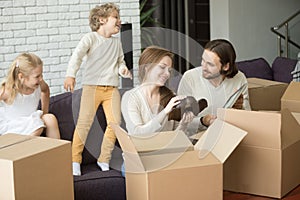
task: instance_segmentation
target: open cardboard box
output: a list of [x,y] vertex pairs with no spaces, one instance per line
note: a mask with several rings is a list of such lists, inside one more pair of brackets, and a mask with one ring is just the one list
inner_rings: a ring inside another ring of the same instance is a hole
[[42,137],[27,136],[15,134],[7,134],[0,137],[0,199],[11,200],[9,199],[20,200],[55,200],[74,200],[73,179],[71,164],[71,144],[69,141],[53,139]]
[[288,85],[287,83],[278,82],[264,79],[256,78],[247,78],[249,94],[249,100],[251,108],[251,109],[255,111],[264,110],[279,111],[281,107],[280,108],[281,102],[281,98],[283,95]]
[[243,140],[240,144],[227,160],[224,165],[224,190],[246,193],[277,198],[281,198],[293,189],[300,184],[300,126],[295,116],[289,110],[285,109],[279,112],[250,111],[231,109],[218,109],[218,118],[227,122],[248,132],[247,136]]
[[[161,141],[160,138],[165,137],[164,133],[159,133],[154,137],[148,138],[152,142],[153,150],[150,143],[143,148],[143,145],[138,145],[138,139],[133,139],[120,126],[113,124],[112,125],[123,151],[126,171],[126,188],[127,200],[150,200],[165,199],[180,200],[184,199],[195,200],[203,199],[210,200],[219,200],[223,199],[223,164],[226,159],[247,133],[242,130],[220,120],[216,120],[214,124],[210,126],[194,147],[190,148],[192,144],[184,133],[180,131],[173,132],[173,137],[169,138],[166,143],[163,142],[158,146],[156,141]],[[140,152],[137,151],[137,146],[140,146]]]

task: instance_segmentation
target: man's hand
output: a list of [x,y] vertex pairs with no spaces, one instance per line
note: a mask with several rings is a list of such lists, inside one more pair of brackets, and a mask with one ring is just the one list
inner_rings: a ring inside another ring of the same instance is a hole
[[217,117],[215,115],[209,114],[207,115],[206,115],[202,117],[201,117],[200,121],[201,119],[201,124],[207,127],[211,125],[215,120]]
[[232,107],[232,108],[237,109],[243,109],[243,95],[241,94],[235,103]]

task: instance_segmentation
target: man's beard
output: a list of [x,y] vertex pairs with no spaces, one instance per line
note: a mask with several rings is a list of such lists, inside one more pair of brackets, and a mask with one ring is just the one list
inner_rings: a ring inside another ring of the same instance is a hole
[[212,74],[208,72],[207,74],[207,71],[203,71],[206,72],[206,77],[202,72],[202,75],[205,79],[209,79],[208,80],[217,78],[221,76],[221,73],[220,72],[213,74]]

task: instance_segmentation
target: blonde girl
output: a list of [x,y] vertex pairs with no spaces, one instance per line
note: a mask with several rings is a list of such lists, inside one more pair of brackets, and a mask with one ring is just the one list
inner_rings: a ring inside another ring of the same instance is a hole
[[[43,62],[39,57],[31,53],[23,53],[15,58],[10,67],[7,76],[3,81],[0,87],[0,135],[11,133],[26,135],[40,136],[45,128],[46,130],[46,136],[59,139],[60,135],[56,118],[53,114],[48,114],[50,95],[49,87],[43,79]],[[38,110],[39,100],[41,103],[41,110]]]

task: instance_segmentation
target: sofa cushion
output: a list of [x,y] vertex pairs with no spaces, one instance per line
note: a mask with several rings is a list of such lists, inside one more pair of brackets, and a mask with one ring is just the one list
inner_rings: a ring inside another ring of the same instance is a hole
[[71,110],[72,112],[72,93],[64,93],[62,94],[56,95],[51,97],[50,100],[49,108],[49,112],[54,114],[56,117],[58,121],[61,138],[67,140],[72,141],[73,133],[75,127],[74,122],[73,116]]
[[91,164],[82,169],[83,176],[74,176],[74,189],[75,199],[99,200],[101,199],[110,200],[126,200],[126,195],[125,180],[119,171],[111,170],[103,172],[99,172],[98,166],[95,164]]
[[273,62],[272,64],[273,76],[274,81],[289,83],[291,82],[293,78],[291,74],[295,67],[297,62],[297,60],[283,57],[277,57]]
[[247,78],[252,78],[250,77],[259,78],[270,80],[273,80],[273,73],[271,68],[267,61],[263,58],[259,58],[255,59],[237,62],[237,66],[239,70],[243,72]]

